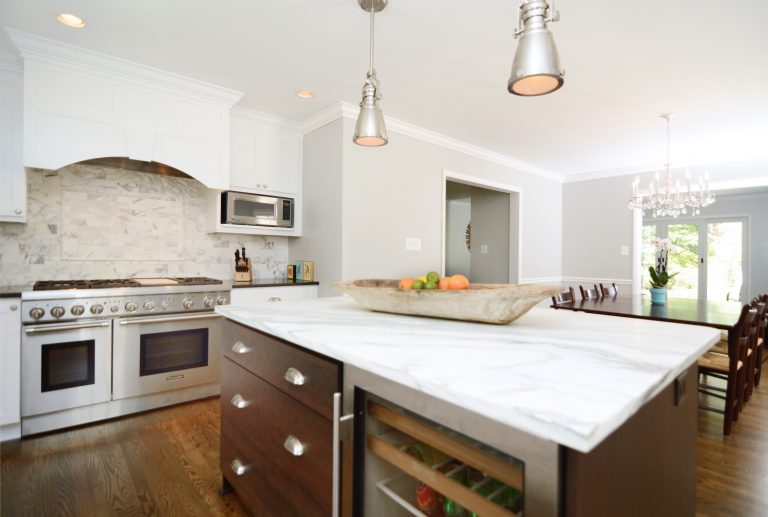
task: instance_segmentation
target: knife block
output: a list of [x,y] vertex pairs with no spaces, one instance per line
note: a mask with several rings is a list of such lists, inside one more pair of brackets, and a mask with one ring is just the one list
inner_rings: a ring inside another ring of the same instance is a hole
[[235,264],[235,271],[234,280],[237,282],[248,282],[252,281],[252,272],[251,259],[247,258],[244,262],[241,258],[241,260]]

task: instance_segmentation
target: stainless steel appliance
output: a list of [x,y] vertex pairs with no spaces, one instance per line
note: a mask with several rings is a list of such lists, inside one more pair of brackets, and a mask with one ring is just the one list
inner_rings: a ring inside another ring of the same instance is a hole
[[228,191],[221,193],[221,223],[292,228],[293,224],[293,200],[294,199]]
[[221,322],[213,307],[228,303],[230,286],[214,279],[198,277],[76,281],[71,282],[47,281],[36,283],[33,291],[22,293],[22,434],[30,434],[120,415],[207,396],[218,394]]

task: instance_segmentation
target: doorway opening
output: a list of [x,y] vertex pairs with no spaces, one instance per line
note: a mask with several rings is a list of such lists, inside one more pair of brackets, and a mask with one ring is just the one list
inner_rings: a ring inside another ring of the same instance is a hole
[[464,274],[474,283],[519,283],[520,192],[511,187],[482,182],[477,179],[446,173],[444,184],[443,275]]

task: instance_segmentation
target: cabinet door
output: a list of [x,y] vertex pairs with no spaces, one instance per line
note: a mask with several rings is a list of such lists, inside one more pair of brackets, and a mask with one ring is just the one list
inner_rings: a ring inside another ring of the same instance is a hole
[[20,311],[21,303],[19,298],[5,298],[0,300],[0,425],[4,426],[10,424],[18,423],[20,419],[20,342],[21,324]]
[[0,186],[0,221],[19,222],[26,222],[26,172],[23,166],[22,151],[22,74],[9,71],[0,70]]
[[301,136],[292,134],[264,125],[232,120],[230,142],[231,146],[230,163],[230,188],[234,190],[257,191],[264,191],[282,194],[297,195],[299,191],[301,152]]

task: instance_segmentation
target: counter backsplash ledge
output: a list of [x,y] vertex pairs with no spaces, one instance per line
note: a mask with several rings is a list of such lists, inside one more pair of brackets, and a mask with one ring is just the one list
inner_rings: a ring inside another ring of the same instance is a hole
[[288,259],[288,238],[206,233],[205,186],[193,179],[164,176],[108,167],[74,164],[56,171],[28,170],[28,224],[0,223],[0,285],[29,285],[41,279],[90,279],[99,278],[208,276],[225,280],[233,279],[233,249],[245,246],[252,260],[255,278],[284,278]]

